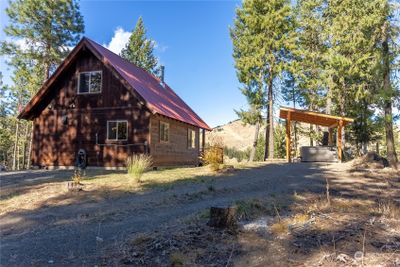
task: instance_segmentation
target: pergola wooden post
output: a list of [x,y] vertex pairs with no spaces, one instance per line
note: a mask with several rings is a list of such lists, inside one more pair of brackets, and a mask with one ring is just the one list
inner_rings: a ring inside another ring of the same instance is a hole
[[336,144],[337,146],[338,160],[342,161],[343,148],[342,139],[344,127],[348,124],[353,122],[353,119],[339,116],[335,116],[321,113],[302,110],[286,107],[280,107],[280,118],[285,119],[286,121],[286,159],[291,163],[291,145],[290,130],[291,122],[294,121],[302,122],[328,127],[329,134],[328,139],[328,145],[333,146],[333,128],[338,128],[337,135],[337,140]]
[[288,162],[291,162],[291,132],[290,134],[291,126],[291,122],[290,113],[289,111],[286,121],[286,158]]

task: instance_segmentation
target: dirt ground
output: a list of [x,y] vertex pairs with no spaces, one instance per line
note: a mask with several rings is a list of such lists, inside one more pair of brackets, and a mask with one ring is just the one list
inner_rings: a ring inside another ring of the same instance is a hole
[[[348,164],[270,163],[251,167],[214,176],[202,176],[201,180],[173,183],[169,186],[151,187],[135,192],[126,192],[119,194],[97,195],[90,191],[60,194],[56,192],[38,206],[5,210],[0,216],[1,266],[178,266],[335,266],[368,265],[395,266],[400,265],[400,232],[399,219],[400,173],[384,169],[357,169]],[[69,180],[72,172],[62,171],[35,171],[1,174],[2,198],[12,198],[10,189],[21,188],[20,195],[42,187],[49,187]],[[216,229],[206,226],[209,207],[236,205],[240,224],[235,229]],[[328,180],[330,206],[326,196]]]

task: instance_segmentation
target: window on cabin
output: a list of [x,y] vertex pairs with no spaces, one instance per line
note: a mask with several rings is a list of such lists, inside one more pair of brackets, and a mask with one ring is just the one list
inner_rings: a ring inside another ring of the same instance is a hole
[[107,121],[107,139],[110,140],[127,140],[128,132],[128,125],[127,121]]
[[160,122],[160,141],[164,142],[168,142],[169,140],[169,124],[164,122]]
[[194,130],[190,129],[188,129],[188,148],[195,148],[196,146],[195,141],[195,137],[196,135]]
[[78,93],[82,94],[89,93],[97,93],[101,92],[102,78],[102,72],[100,71],[94,71],[90,72],[83,72],[79,73],[79,80]]

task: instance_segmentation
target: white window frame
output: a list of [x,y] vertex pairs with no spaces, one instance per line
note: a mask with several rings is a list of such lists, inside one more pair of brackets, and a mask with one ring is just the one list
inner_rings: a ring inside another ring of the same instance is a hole
[[[160,121],[159,126],[159,142],[162,143],[169,143],[170,139],[170,124],[166,122],[162,121]],[[168,127],[168,140],[166,141],[161,139],[161,124],[167,125]]]
[[[98,94],[102,92],[102,86],[103,82],[102,71],[100,70],[96,71],[87,71],[79,72],[78,75],[78,79],[77,94]],[[92,92],[90,91],[91,87],[91,78],[90,76],[89,79],[89,91],[87,92],[80,92],[80,78],[81,74],[86,74],[84,73],[89,73],[91,77],[91,74],[94,73],[100,73],[101,77],[100,91],[96,92]]]
[[[190,128],[188,128],[187,136],[188,148],[189,149],[196,149],[196,131]],[[193,138],[193,142],[192,140],[189,140],[189,133],[191,134],[191,138]],[[194,144],[194,146],[191,145]]]
[[[128,139],[129,128],[128,130],[129,125],[127,120],[107,120],[107,136],[106,140],[109,141],[127,141]],[[125,122],[127,127],[126,128],[126,138],[124,139],[118,139],[118,123],[122,123],[120,122]],[[115,122],[117,123],[116,134],[116,139],[109,139],[109,123],[111,122]]]

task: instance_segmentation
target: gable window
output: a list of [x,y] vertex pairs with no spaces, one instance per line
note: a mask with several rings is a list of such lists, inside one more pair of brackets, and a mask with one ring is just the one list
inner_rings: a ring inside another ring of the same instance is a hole
[[99,93],[101,92],[102,78],[102,72],[100,71],[93,71],[89,72],[81,72],[79,73],[78,86],[78,93],[81,94],[95,93]]
[[169,140],[169,124],[164,122],[161,122],[160,120],[160,134],[159,132],[160,137],[160,141],[164,142],[168,142]]
[[194,130],[190,129],[188,129],[188,148],[195,148],[196,146],[195,142],[195,138],[196,134]]
[[107,121],[107,140],[113,140],[115,141],[120,140],[127,140],[128,132],[128,122],[126,121]]

